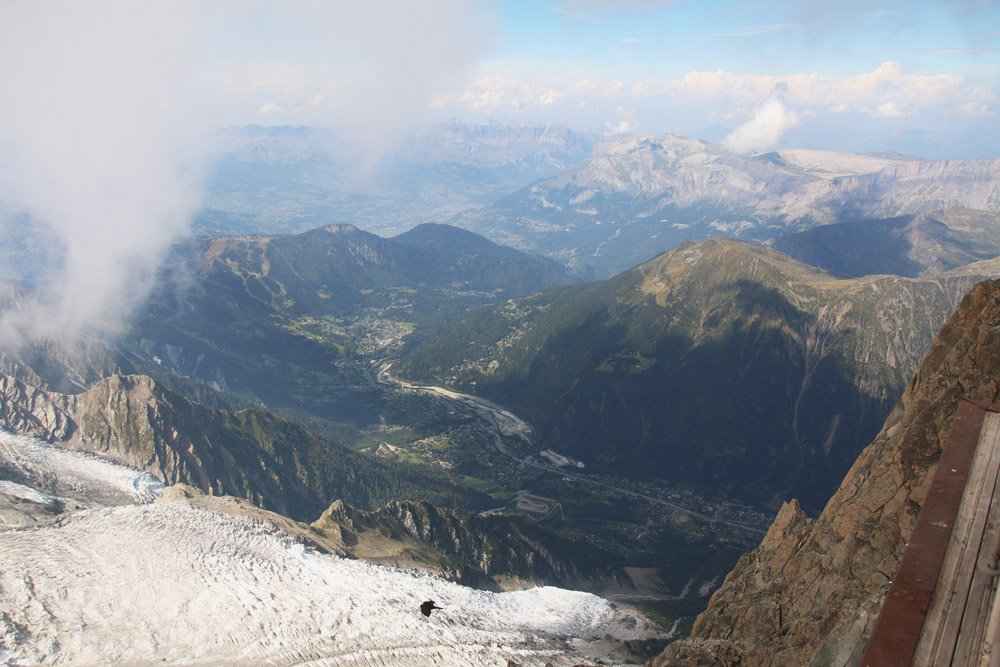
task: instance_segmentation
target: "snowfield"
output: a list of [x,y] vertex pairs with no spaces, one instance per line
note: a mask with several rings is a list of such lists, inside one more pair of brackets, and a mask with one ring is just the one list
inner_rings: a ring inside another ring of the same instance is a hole
[[[606,632],[620,639],[651,636],[655,632],[644,619],[597,596],[549,587],[495,594],[468,588],[425,573],[387,568],[316,552],[282,532],[241,517],[227,516],[181,504],[158,503],[97,508],[62,514],[46,525],[0,532],[0,664],[143,665],[294,665],[505,666],[509,659],[520,665],[570,665],[607,656]],[[0,491],[28,503],[52,499],[20,484],[0,487]],[[118,489],[138,488],[118,470],[105,469],[108,484]],[[425,618],[418,609],[423,600],[435,600],[442,609]],[[44,478],[47,452],[29,461]],[[18,457],[7,438],[4,465]],[[101,486],[88,463],[88,485]]]
[[6,467],[30,483],[44,487],[53,493],[91,501],[96,504],[109,505],[152,502],[164,490],[164,485],[153,476],[87,453],[67,450],[34,438],[18,436],[0,430],[0,473]]

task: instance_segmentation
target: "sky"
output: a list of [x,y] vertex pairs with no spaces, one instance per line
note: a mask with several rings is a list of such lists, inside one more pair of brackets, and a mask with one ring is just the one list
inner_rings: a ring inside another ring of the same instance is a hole
[[206,22],[202,38],[202,81],[223,94],[224,116],[236,124],[353,124],[362,118],[376,135],[408,123],[455,118],[465,122],[507,121],[560,123],[608,134],[677,134],[720,141],[744,124],[749,128],[728,143],[734,148],[754,151],[795,146],[859,152],[893,150],[929,157],[1000,158],[1000,143],[983,141],[983,132],[1000,139],[1000,4],[992,0],[925,2],[918,0],[798,0],[668,1],[646,0],[508,0],[504,2],[366,3],[366,9],[345,14],[335,3],[289,3],[253,5],[240,25]]
[[719,142],[737,152],[759,152],[796,147],[856,152],[895,151],[930,158],[1000,158],[1000,4],[993,0],[926,2],[919,0],[539,0],[143,0],[0,0],[0,233],[21,235],[25,219],[47,238],[48,252],[60,259],[61,271],[51,273],[47,315],[31,315],[63,332],[88,320],[126,311],[147,290],[165,247],[188,229],[212,164],[212,129],[236,125],[309,125],[339,128],[361,150],[375,156],[387,153],[400,136],[422,124],[454,118],[462,122],[558,123],[611,136],[676,134]]

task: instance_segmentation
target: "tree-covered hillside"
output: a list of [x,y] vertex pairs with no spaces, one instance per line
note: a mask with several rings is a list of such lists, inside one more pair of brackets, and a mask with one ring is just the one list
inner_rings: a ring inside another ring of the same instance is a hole
[[730,240],[712,239],[678,248],[604,282],[557,288],[472,313],[439,335],[414,346],[395,367],[399,376],[440,383],[499,401],[527,417],[536,428],[542,444],[581,459],[593,468],[653,476],[725,490],[743,498],[774,502],[793,495],[813,509],[823,504],[861,448],[877,431],[948,314],[970,286],[995,269],[995,261],[963,274],[916,280],[884,276],[842,281],[763,247]]

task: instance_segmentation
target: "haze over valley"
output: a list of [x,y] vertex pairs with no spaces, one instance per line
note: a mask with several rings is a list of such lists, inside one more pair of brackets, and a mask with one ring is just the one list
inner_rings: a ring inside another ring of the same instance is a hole
[[964,399],[1000,401],[995,337],[1000,249],[999,17],[990,3],[860,6],[777,2],[710,9],[688,2],[439,3],[418,9],[405,3],[196,3],[0,2],[0,256],[0,664],[334,664],[339,665],[856,664],[904,551],[956,407]]

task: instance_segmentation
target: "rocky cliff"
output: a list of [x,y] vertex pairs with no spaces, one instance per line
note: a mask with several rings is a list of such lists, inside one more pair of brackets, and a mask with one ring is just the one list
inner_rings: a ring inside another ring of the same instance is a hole
[[375,511],[361,511],[338,500],[311,527],[341,545],[345,555],[402,567],[415,567],[432,571],[463,584],[495,590],[517,589],[539,585],[558,585],[564,587],[592,589],[610,584],[612,577],[602,565],[607,558],[592,548],[562,541],[522,521],[499,515],[480,515],[460,510],[440,508],[430,503],[408,501],[392,502]]
[[818,519],[811,522],[793,501],[783,507],[760,546],[742,557],[696,622],[690,638],[671,645],[652,665],[847,665],[857,663],[917,517],[959,401],[964,398],[996,401],[1000,391],[1000,281],[986,281],[973,288],[941,331],[933,347],[874,442],[864,450]]
[[361,507],[374,508],[394,499],[414,497],[442,503],[477,507],[488,498],[393,463],[357,454],[302,427],[260,410],[230,412],[206,408],[166,389],[148,377],[137,375],[112,375],[80,394],[68,395],[43,390],[7,376],[0,376],[0,428],[52,442],[67,448],[88,451],[150,473],[166,484],[187,483],[213,495],[226,494],[249,500],[260,507],[300,520],[318,517],[333,498],[344,498]]

